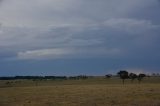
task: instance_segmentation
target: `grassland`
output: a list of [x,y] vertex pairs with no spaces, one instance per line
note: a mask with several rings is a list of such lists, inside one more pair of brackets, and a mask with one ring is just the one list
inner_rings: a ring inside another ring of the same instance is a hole
[[160,106],[160,77],[157,77],[153,78],[145,78],[140,85],[137,81],[132,82],[131,84],[130,80],[126,80],[124,86],[122,83],[120,79],[118,78],[104,79],[106,78],[92,78],[84,80],[43,80],[39,81],[25,80],[1,81],[0,82],[0,106]]

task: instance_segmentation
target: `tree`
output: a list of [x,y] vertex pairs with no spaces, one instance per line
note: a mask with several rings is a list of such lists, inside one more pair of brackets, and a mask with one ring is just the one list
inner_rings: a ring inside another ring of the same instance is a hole
[[120,70],[117,74],[119,75],[122,80],[123,84],[124,84],[124,80],[129,78],[128,73],[126,70]]
[[152,76],[156,76],[156,74],[154,73],[152,73]]
[[156,73],[157,78],[159,75],[160,77],[160,74],[158,73]]
[[139,74],[138,77],[139,84],[141,82],[144,77],[146,77],[146,75],[144,74]]
[[131,73],[129,75],[129,79],[130,77],[132,84],[133,82],[138,76],[136,74],[132,73]]
[[110,78],[113,76],[111,74],[107,74],[106,76],[105,74],[105,78],[109,79]]

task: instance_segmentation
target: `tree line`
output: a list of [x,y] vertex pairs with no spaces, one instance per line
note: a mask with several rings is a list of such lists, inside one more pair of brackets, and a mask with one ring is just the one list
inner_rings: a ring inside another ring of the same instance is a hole
[[15,80],[22,79],[35,80],[46,80],[44,79],[48,80],[47,79],[57,80],[61,80],[74,79],[74,80],[79,79],[86,79],[89,77],[85,75],[80,75],[78,76],[68,76],[70,77],[64,76],[16,76],[4,77],[0,77],[0,80]]
[[[67,79],[73,80],[86,79],[90,78],[94,78],[93,76],[81,75],[77,76],[68,76],[70,77],[64,76],[18,76],[4,77],[0,77],[0,80],[16,80],[21,79],[36,80],[69,80]],[[147,75],[142,73],[138,74],[138,75],[134,73],[130,73],[125,70],[121,70],[117,73],[118,74],[113,76],[117,76],[121,78],[122,80],[123,85],[126,79],[131,79],[131,82],[133,82],[136,78],[139,82],[140,83],[144,77],[150,77]],[[110,74],[105,75],[106,78],[110,78],[114,75]],[[158,75],[157,73],[156,75]]]

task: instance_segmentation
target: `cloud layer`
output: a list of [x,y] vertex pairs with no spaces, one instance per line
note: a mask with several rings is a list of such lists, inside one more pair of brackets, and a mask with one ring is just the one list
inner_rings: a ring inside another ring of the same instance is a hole
[[[124,17],[131,18],[147,18],[146,15],[151,19],[150,15],[155,16],[153,15],[157,15],[159,6],[158,0],[123,0],[119,1],[115,0],[103,0],[99,1],[95,0],[80,0],[82,1],[74,0],[44,0],[46,1],[40,0],[10,0],[5,0],[2,5],[1,8],[0,12],[0,16],[1,22],[2,20],[5,25],[16,26],[14,25],[21,26],[31,26],[42,27],[50,25],[54,25],[75,24],[87,24],[100,22],[112,18],[120,18]],[[146,9],[150,9],[149,14],[145,14],[146,10]],[[156,17],[159,18],[159,16]],[[138,15],[141,14],[143,15]]]
[[[54,58],[65,55],[67,52],[67,56],[71,57],[73,54],[79,56],[77,55],[91,56],[93,53],[93,56],[102,56],[111,57],[112,53],[118,55],[116,56],[120,56],[127,55],[125,56],[133,55],[134,57],[133,51],[135,51],[135,56],[140,57],[144,53],[149,56],[151,51],[157,51],[156,56],[160,52],[156,49],[158,49],[158,45],[157,45],[159,37],[159,30],[160,26],[152,24],[152,22],[147,20],[138,20],[134,19],[122,18],[115,19],[113,18],[100,23],[95,24],[81,25],[75,25],[55,26],[51,26],[44,28],[39,28],[17,27],[1,27],[1,34],[0,38],[1,50],[5,51],[9,50],[15,54],[17,52],[17,56],[25,59],[29,58],[30,59],[41,58],[41,55],[44,59],[49,57],[53,59]],[[30,55],[32,56],[25,56]]]
[[[123,60],[130,62],[133,60],[138,59],[143,63],[147,59],[153,60],[153,65],[160,57],[160,45],[159,41],[160,37],[160,14],[159,16],[160,7],[159,0],[123,0],[119,1],[115,0],[99,0],[101,1],[93,0],[66,0],[24,0],[0,0],[0,58],[3,60],[11,60],[13,59],[19,61],[25,60],[29,61],[36,60],[43,60],[66,59],[88,59],[97,58],[118,59]],[[134,64],[128,68],[135,68]],[[139,67],[142,69],[144,67]]]

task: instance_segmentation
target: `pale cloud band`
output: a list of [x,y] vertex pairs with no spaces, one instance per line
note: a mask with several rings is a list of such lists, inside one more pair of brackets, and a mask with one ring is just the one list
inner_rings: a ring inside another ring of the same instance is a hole
[[35,50],[31,51],[19,52],[17,56],[19,60],[20,59],[38,59],[36,60],[41,59],[51,59],[55,58],[53,59],[60,58],[65,55],[71,54],[74,52],[72,50],[64,49],[43,49],[41,50]]
[[17,55],[17,59],[24,60],[36,60],[53,59],[60,59],[64,58],[62,59],[73,58],[90,58],[90,57],[92,58],[96,56],[102,57],[107,56],[114,56],[121,55],[121,51],[117,49],[109,49],[99,48],[97,49],[96,47],[96,50],[92,48],[91,50],[90,47],[87,51],[87,49],[79,48],[55,48],[53,49],[46,49],[34,50],[22,52],[19,52]]

